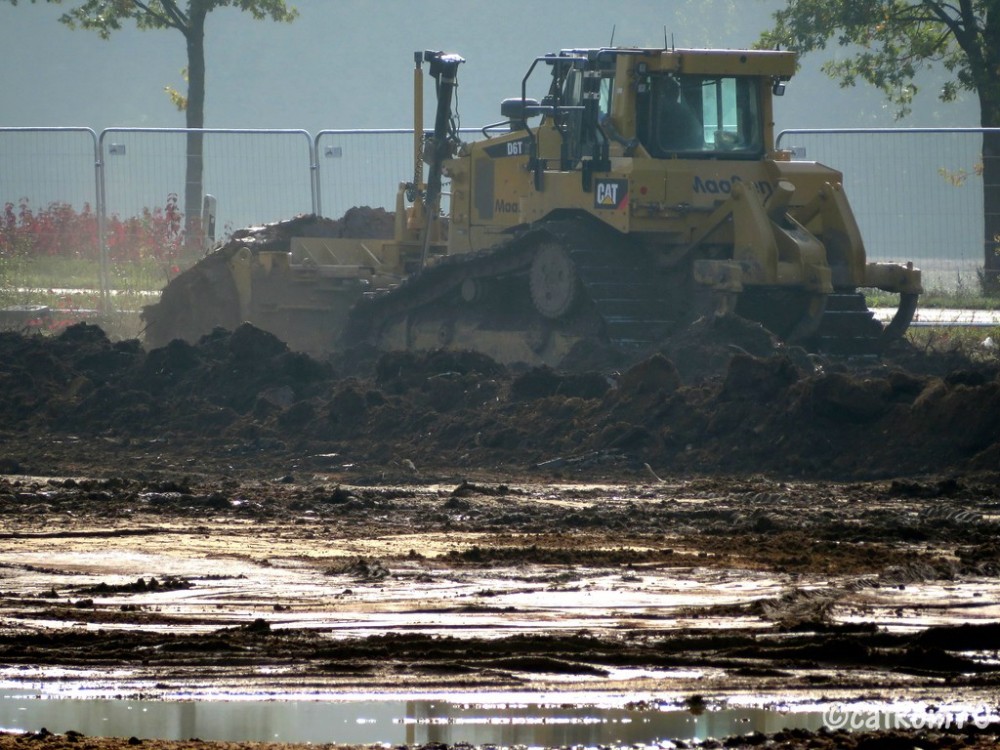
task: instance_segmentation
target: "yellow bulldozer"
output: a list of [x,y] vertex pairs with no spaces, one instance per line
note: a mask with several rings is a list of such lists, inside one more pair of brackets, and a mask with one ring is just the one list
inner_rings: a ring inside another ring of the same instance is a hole
[[[161,303],[146,310],[147,340],[153,345],[247,320],[276,333],[294,347],[316,352],[363,343],[385,349],[474,349],[503,362],[560,365],[577,347],[597,345],[644,353],[705,315],[738,315],[757,322],[787,342],[838,354],[874,354],[907,331],[921,291],[920,271],[911,265],[870,263],[838,171],[815,162],[797,161],[774,147],[773,105],[796,69],[795,53],[781,51],[602,48],[564,50],[535,59],[522,79],[520,95],[501,102],[501,122],[483,128],[483,139],[467,143],[460,139],[452,106],[462,57],[435,51],[415,54],[414,176],[399,187],[390,237],[312,236],[293,237],[290,243],[230,243],[224,257],[206,258],[187,282],[167,285]],[[887,326],[876,320],[864,301],[864,287],[899,293],[899,309]],[[423,133],[423,93],[426,65],[437,93],[433,133]],[[527,95],[544,75],[540,99]],[[448,211],[440,209],[446,191]]]

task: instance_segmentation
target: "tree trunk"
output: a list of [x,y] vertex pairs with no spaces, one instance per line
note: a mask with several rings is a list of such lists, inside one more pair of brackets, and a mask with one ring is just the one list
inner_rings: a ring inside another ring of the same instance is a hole
[[[203,183],[203,134],[199,132],[188,132],[186,139],[186,166],[184,210],[185,220],[185,253],[189,258],[196,257],[202,252],[204,244],[204,233],[201,220]],[[186,114],[186,127],[190,129],[203,129],[204,123],[205,73],[204,28],[207,11],[201,7],[202,3],[192,2],[190,12],[190,25],[186,32],[188,63],[188,90]]]
[[983,133],[982,163],[983,167],[984,233],[984,265],[981,285],[984,293],[990,296],[1000,295],[1000,132]]
[[[984,241],[983,250],[984,264],[981,283],[983,293],[990,296],[1000,296],[1000,132],[983,133],[982,151],[984,210]],[[995,73],[1000,67],[1000,8],[995,0],[986,3],[981,22],[981,45],[970,52],[970,58],[981,62],[975,73],[981,112],[981,126],[985,128],[1000,128],[1000,84]],[[975,28],[970,19],[969,28]]]

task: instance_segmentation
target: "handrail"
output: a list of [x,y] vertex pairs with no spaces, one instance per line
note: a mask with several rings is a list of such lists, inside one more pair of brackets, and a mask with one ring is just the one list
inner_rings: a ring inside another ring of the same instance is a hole
[[802,128],[784,129],[779,132],[775,140],[775,148],[780,148],[782,139],[787,135],[825,135],[858,134],[888,135],[897,134],[941,134],[1000,133],[1000,128],[968,127],[944,127],[904,128],[900,127],[884,128],[873,127],[869,128]]

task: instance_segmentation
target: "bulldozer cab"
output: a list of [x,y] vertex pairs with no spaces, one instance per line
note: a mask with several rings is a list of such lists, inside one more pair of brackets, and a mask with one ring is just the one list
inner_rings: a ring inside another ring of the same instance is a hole
[[[790,53],[760,53],[737,56],[728,51],[620,50],[569,50],[542,59],[553,69],[550,90],[540,106],[531,101],[526,110],[544,115],[539,132],[538,157],[548,163],[558,158],[560,170],[572,170],[587,160],[601,161],[610,153],[620,152],[657,159],[678,158],[709,159],[760,159],[769,149],[770,95],[782,91],[781,83],[793,73],[794,63]],[[558,156],[545,148],[544,133],[546,126],[558,133]]]

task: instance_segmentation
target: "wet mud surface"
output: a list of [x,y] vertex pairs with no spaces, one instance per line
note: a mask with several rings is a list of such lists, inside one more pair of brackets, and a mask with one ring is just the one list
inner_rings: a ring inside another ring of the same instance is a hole
[[[282,342],[248,325],[146,352],[135,342],[110,342],[99,328],[81,323],[53,339],[0,333],[0,681],[135,697],[266,695],[294,691],[632,691],[682,703],[692,696],[770,695],[801,699],[967,700],[994,707],[1000,679],[1000,381],[996,365],[901,348],[879,360],[835,361],[778,346],[758,327],[720,320],[630,362],[598,362],[571,373],[503,367],[478,355],[449,353],[377,355],[363,351],[323,363],[287,350]],[[912,736],[813,735],[784,738],[789,747],[913,747]],[[974,747],[988,737],[954,733],[920,738],[922,747]],[[62,736],[0,737],[1,742],[46,747],[77,742]]]
[[[906,733],[902,732],[811,732],[803,730],[790,730],[769,735],[754,734],[743,737],[728,737],[721,740],[710,739],[700,743],[677,741],[669,746],[679,748],[749,748],[770,747],[788,750],[803,748],[822,750],[910,750],[915,747],[931,750],[947,750],[952,747],[985,750],[996,747],[997,736],[987,731]],[[13,735],[0,733],[0,750],[23,750],[30,747],[39,750],[78,750],[83,747],[105,750],[128,750],[137,746],[162,750],[300,750],[307,748],[373,750],[382,749],[384,745],[329,745],[243,742],[207,742],[196,739],[185,741],[154,741],[134,739],[107,739],[86,737],[78,733],[56,734],[47,731],[30,735]],[[450,747],[469,749],[470,745],[429,744],[409,746],[423,750],[446,750]]]
[[[674,484],[558,485],[521,482],[378,486],[346,485],[316,474],[307,481],[242,482],[232,479],[150,483],[142,480],[0,479],[4,553],[0,557],[0,659],[5,677],[45,681],[47,671],[114,691],[164,697],[189,694],[319,690],[461,690],[648,689],[715,694],[898,691],[921,696],[947,684],[949,691],[991,692],[1000,680],[995,644],[1000,643],[1000,550],[997,546],[997,489],[983,485],[957,486],[949,497],[920,498],[890,482],[824,486],[768,480],[693,479]],[[113,667],[113,680],[91,673]]]
[[[961,748],[984,750],[996,747],[997,736],[987,731],[906,733],[902,732],[811,732],[803,730],[790,730],[769,735],[754,734],[743,737],[728,737],[721,740],[710,739],[700,743],[679,741],[669,744],[676,748],[733,748],[738,749],[766,747],[787,750],[806,748],[821,750],[911,750],[915,747],[931,750],[945,750]],[[207,742],[196,739],[185,741],[154,741],[134,739],[107,739],[86,737],[78,733],[55,734],[46,731],[28,735],[13,735],[0,733],[0,750],[78,750],[82,747],[104,750],[129,750],[138,746],[158,750],[303,750],[308,747],[335,750],[381,750],[384,745],[330,745],[242,742]],[[424,745],[400,746],[423,750],[446,750],[450,748],[469,748],[469,745],[429,743]]]

